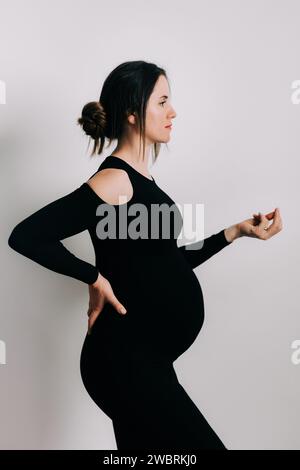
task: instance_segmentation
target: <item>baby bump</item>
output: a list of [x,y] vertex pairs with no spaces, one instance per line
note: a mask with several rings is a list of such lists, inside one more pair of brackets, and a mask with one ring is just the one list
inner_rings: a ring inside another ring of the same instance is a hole
[[117,299],[128,309],[125,315],[119,314],[111,304],[105,304],[92,329],[91,341],[99,349],[103,348],[105,353],[112,349],[117,350],[124,356],[134,347],[146,348],[164,355],[179,351],[184,351],[193,343],[201,328],[204,320],[204,305],[202,291],[199,281],[191,268],[177,253],[167,256],[139,256],[138,260],[133,259],[130,265],[122,265],[112,273],[109,279]]
[[139,263],[132,263],[128,278],[133,281],[124,289],[120,289],[121,301],[126,306],[130,330],[134,335],[134,340],[147,343],[149,347],[159,350],[164,354],[179,350],[184,351],[192,344],[201,329],[204,319],[204,306],[202,290],[199,282],[195,274],[188,264],[179,256],[173,255],[166,256],[139,257]]
[[199,281],[190,266],[178,257],[173,257],[168,259],[160,274],[159,291],[158,299],[163,299],[162,303],[163,307],[160,313],[163,319],[163,331],[170,336],[166,342],[166,347],[169,346],[170,352],[176,358],[190,347],[198,335],[204,322],[204,303],[202,290]]

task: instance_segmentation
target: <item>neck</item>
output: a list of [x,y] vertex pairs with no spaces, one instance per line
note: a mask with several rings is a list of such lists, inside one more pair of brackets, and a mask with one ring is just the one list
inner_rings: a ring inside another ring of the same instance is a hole
[[123,146],[121,147],[116,147],[116,148],[111,154],[123,159],[133,166],[135,168],[147,174],[148,172],[149,153],[149,149],[145,149],[145,156],[143,161],[142,156],[142,155],[136,152],[130,147]]
[[139,149],[139,138],[136,137],[136,135],[127,135],[125,139],[124,137],[120,143],[119,141],[117,146],[112,153],[112,154],[124,159],[126,161],[139,169],[147,171],[148,167],[150,151],[151,143],[148,143],[146,138],[145,147],[145,154],[143,160],[142,149],[143,148]]

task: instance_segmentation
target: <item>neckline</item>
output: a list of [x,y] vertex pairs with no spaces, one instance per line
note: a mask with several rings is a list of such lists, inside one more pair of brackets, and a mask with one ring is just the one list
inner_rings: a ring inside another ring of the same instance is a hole
[[120,160],[126,164],[124,165],[126,165],[131,168],[134,172],[138,174],[142,177],[150,182],[154,183],[156,184],[154,179],[152,175],[150,175],[152,179],[149,178],[141,173],[137,170],[131,165],[128,162],[121,158],[115,155],[112,154],[107,157],[107,158],[111,158]]

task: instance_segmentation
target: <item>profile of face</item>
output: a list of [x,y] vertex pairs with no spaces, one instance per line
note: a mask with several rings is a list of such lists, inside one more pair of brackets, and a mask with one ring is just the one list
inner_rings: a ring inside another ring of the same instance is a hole
[[172,120],[176,117],[177,114],[171,104],[169,86],[167,80],[164,75],[160,75],[156,83],[152,93],[149,98],[146,109],[146,138],[150,144],[155,142],[160,143],[164,143],[170,140],[172,129],[169,127],[165,127],[173,124]]
[[[177,114],[171,104],[169,86],[167,80],[164,75],[160,75],[148,100],[146,108],[145,131],[145,135],[147,144],[160,143],[164,143],[169,142],[172,130],[170,127],[165,127],[170,125]],[[135,124],[135,119],[134,115],[130,115],[128,119],[131,124]]]

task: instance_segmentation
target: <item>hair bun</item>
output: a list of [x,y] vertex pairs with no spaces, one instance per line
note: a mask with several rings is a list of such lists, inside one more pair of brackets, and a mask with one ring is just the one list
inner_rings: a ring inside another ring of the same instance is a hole
[[106,123],[106,119],[105,112],[102,105],[99,101],[94,101],[88,103],[83,107],[81,117],[77,119],[77,123],[81,125],[85,133],[89,136],[96,140],[97,139],[104,134],[104,131]]

